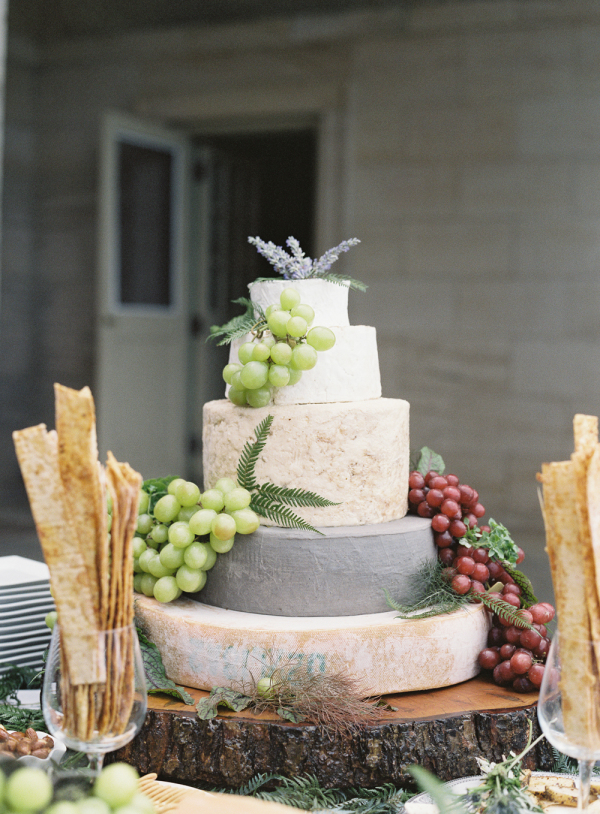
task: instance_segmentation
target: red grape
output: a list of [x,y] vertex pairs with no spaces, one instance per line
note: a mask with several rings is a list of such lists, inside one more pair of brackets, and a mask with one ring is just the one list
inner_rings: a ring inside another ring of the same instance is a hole
[[477,519],[474,514],[470,513],[466,513],[463,517],[463,521],[471,530],[477,526]]
[[[550,615],[548,619],[547,618],[547,622],[551,621],[554,617],[556,612],[554,607],[551,603],[546,602],[540,603],[540,604],[547,608]],[[546,622],[543,623],[546,624]]]
[[464,556],[472,556],[473,548],[467,545],[459,543],[456,549],[456,553],[457,557]]
[[504,641],[504,637],[505,633],[504,630],[496,627],[492,627],[488,633],[487,643],[489,647],[501,645]]
[[445,477],[437,475],[430,479],[427,485],[432,489],[441,490],[445,489],[449,485]]
[[456,562],[456,568],[460,574],[468,575],[468,576],[472,575],[476,565],[474,560],[471,557],[465,556],[463,557],[459,557]]
[[528,649],[532,651],[538,646],[542,640],[540,633],[535,630],[526,629],[520,633],[520,642],[521,646]]
[[[475,594],[486,593],[486,588],[482,582],[472,578],[471,592]],[[481,600],[475,600],[479,603]]]
[[445,499],[440,507],[441,512],[446,515],[452,519],[459,513],[459,506],[456,501]]
[[500,656],[498,652],[489,648],[486,648],[479,653],[478,660],[479,664],[482,668],[492,670],[500,663]]
[[515,645],[520,644],[520,637],[522,630],[513,625],[504,629],[504,635],[507,642]]
[[408,482],[410,489],[417,489],[422,490],[425,485],[425,480],[422,474],[417,471],[413,471],[409,476]]
[[519,692],[532,692],[535,688],[531,681],[525,676],[520,676],[513,681],[512,685],[515,690]]
[[451,535],[456,538],[461,538],[466,534],[467,528],[465,524],[461,520],[455,519],[450,524],[449,530]]
[[488,550],[484,548],[475,548],[472,555],[476,562],[480,563],[485,564],[489,561],[489,557]]
[[426,496],[423,490],[415,488],[409,491],[408,495],[408,499],[412,504],[417,505],[424,501]]
[[438,476],[438,472],[431,470],[426,473],[425,478],[425,483],[428,487],[429,486],[431,479]]
[[498,580],[500,574],[504,573],[504,570],[501,564],[494,560],[491,560],[488,565],[488,568],[490,573],[490,577],[494,580]]
[[489,576],[489,569],[482,563],[476,562],[475,568],[472,574],[472,578],[482,583],[488,582]]
[[482,533],[485,532],[490,532],[491,530],[490,526],[488,525],[481,525],[479,528]]
[[417,514],[422,517],[428,518],[432,518],[435,512],[433,508],[428,505],[424,500],[417,505]]
[[485,509],[483,505],[479,503],[477,503],[473,506],[472,511],[472,513],[478,518],[483,517],[485,514]]
[[460,481],[458,477],[454,474],[449,474],[445,476],[447,481],[449,485],[455,486],[459,486]]
[[521,547],[517,547],[518,554],[517,557],[516,564],[518,565],[523,561],[525,557],[525,553]]
[[460,503],[461,494],[459,489],[453,486],[448,485],[447,487],[443,489],[443,494],[445,498],[453,500],[458,503]]
[[508,593],[512,593],[520,597],[522,592],[520,587],[514,583],[505,583],[502,593],[504,597]]
[[438,547],[442,548],[446,548],[454,544],[454,539],[447,530],[444,532],[435,534],[435,541]]
[[451,566],[454,559],[454,553],[451,548],[441,548],[438,552],[438,558],[444,566]]
[[432,529],[437,532],[443,532],[447,531],[451,521],[446,515],[439,513],[433,517],[432,522]]
[[464,505],[469,506],[473,498],[474,490],[469,486],[465,484],[460,484],[458,488],[461,494],[460,502]]
[[471,581],[469,577],[463,574],[459,574],[452,579],[451,585],[454,591],[460,595],[468,593],[471,587]]
[[511,668],[516,675],[524,675],[531,668],[533,661],[532,656],[526,652],[521,650],[518,650],[511,656],[510,663]]
[[536,687],[540,687],[543,679],[544,671],[544,665],[538,663],[534,663],[530,668],[527,674],[527,677],[532,684]]
[[550,640],[546,638],[541,640],[540,644],[535,648],[533,652],[536,658],[546,659],[550,646]]
[[516,594],[512,593],[503,593],[502,598],[505,602],[513,606],[517,609],[521,607],[521,600]]
[[511,663],[511,659],[506,661],[502,661],[498,666],[497,670],[498,669],[502,682],[507,683],[513,681],[516,676],[512,668]]
[[499,653],[502,660],[509,660],[517,649],[515,645],[510,643],[506,643],[500,647]]
[[425,498],[428,504],[432,507],[437,508],[441,505],[444,500],[444,496],[441,490],[435,488],[431,488],[427,494]]

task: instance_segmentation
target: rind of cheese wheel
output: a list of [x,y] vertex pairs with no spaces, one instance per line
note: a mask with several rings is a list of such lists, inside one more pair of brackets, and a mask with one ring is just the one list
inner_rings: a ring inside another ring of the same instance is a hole
[[302,304],[310,305],[315,312],[313,326],[338,327],[349,325],[348,310],[348,287],[316,278],[304,280],[270,280],[251,283],[249,287],[251,300],[258,305],[265,311],[269,305],[280,304],[280,293],[287,288],[294,288],[300,295]]
[[270,663],[275,667],[279,659],[288,662],[292,653],[315,672],[335,673],[342,671],[356,678],[370,695],[376,695],[429,689],[452,685],[472,678],[479,673],[478,654],[486,645],[489,622],[484,605],[471,605],[454,613],[417,620],[399,620],[395,611],[348,617],[309,618],[272,616],[242,613],[213,607],[182,598],[165,605],[145,596],[136,596],[136,618],[161,653],[167,676],[178,684],[208,690],[216,686],[228,686],[247,677],[250,669],[258,679]]
[[[294,509],[296,513],[315,527],[360,525],[385,522],[405,517],[408,507],[409,441],[409,403],[403,400],[382,398],[350,403],[270,406],[256,409],[235,406],[226,400],[208,402],[203,409],[203,457],[205,488],[212,488],[220,477],[235,477],[240,454],[246,442],[255,440],[255,428],[270,414],[274,416],[269,437],[256,465],[257,483],[270,482],[278,486],[310,490],[340,505],[328,507]],[[277,525],[265,520],[264,525]]]
[[[317,365],[311,370],[303,371],[301,379],[294,386],[277,387],[273,388],[272,400],[274,404],[311,404],[334,402],[349,402],[380,398],[382,393],[376,337],[376,328],[369,326],[335,327],[336,343],[330,350],[318,353]],[[250,334],[231,344],[229,362],[239,363],[238,351],[241,344],[252,339]]]

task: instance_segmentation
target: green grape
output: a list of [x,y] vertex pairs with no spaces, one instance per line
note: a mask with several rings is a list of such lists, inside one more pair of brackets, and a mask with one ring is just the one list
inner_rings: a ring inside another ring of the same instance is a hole
[[237,488],[238,486],[237,482],[230,478],[220,478],[216,483],[214,488],[219,490],[224,494],[226,494],[233,489]]
[[231,384],[231,379],[234,373],[238,372],[242,369],[242,365],[237,363],[229,363],[224,367],[223,372],[223,379],[227,384]]
[[311,329],[308,334],[306,339],[307,343],[320,352],[328,350],[335,345],[336,339],[334,332],[328,328],[319,326]]
[[[96,796],[103,800],[113,809],[130,803],[138,791],[139,774],[131,765],[123,763],[114,763],[102,769],[94,783],[94,792]],[[164,578],[174,580],[173,578]]]
[[292,355],[292,349],[290,345],[285,342],[277,342],[271,349],[271,358],[275,364],[282,365],[287,365],[291,361]]
[[147,573],[142,576],[140,583],[142,593],[149,597],[153,597],[154,593],[154,587],[157,581],[157,578],[148,573]]
[[267,321],[268,326],[274,336],[286,336],[287,332],[286,327],[290,317],[290,312],[286,310],[275,310],[268,316]]
[[207,545],[196,541],[183,550],[183,562],[189,567],[193,569],[202,569],[208,559]]
[[143,593],[142,586],[142,580],[145,574],[139,573],[134,575],[133,585],[135,592],[139,593]]
[[157,555],[154,559],[150,561],[148,568],[150,574],[155,577],[159,578],[173,575],[175,569],[166,567],[160,559],[160,555]]
[[293,349],[292,353],[291,368],[299,370],[310,370],[317,364],[317,351],[311,346],[303,343],[298,345]]
[[269,383],[277,387],[281,387],[285,386],[289,383],[290,375],[290,368],[286,365],[281,365],[273,364],[269,370]]
[[195,513],[202,508],[198,505],[193,505],[195,506],[183,507],[177,515],[177,520],[180,521],[188,522]]
[[[137,792],[131,800],[130,805],[136,810],[137,814],[156,814],[156,809],[151,799],[141,792]],[[118,814],[118,808],[116,814]]]
[[150,573],[150,563],[155,557],[158,558],[158,553],[154,550],[148,547],[140,556],[138,559],[138,563],[140,568],[143,572]]
[[177,548],[184,548],[193,542],[194,534],[189,525],[189,524],[182,521],[176,521],[169,527],[168,536],[169,543],[170,543]]
[[141,566],[139,564],[139,558],[134,557],[133,560],[133,570],[134,574],[137,574],[142,572]]
[[187,593],[194,593],[201,590],[205,585],[207,578],[206,572],[201,570],[193,569],[184,564],[178,570],[175,576],[177,585],[181,590]]
[[239,406],[245,406],[247,402],[246,397],[247,392],[246,389],[238,389],[231,387],[228,393],[228,398],[234,405]]
[[287,386],[292,386],[300,380],[302,376],[302,371],[290,368],[290,379]]
[[306,321],[301,317],[291,317],[288,321],[286,328],[287,334],[296,338],[301,337],[305,335],[308,327]]
[[[216,489],[209,489],[202,494],[201,498],[201,502],[204,509],[210,509],[218,512],[222,510],[224,506],[224,502],[223,493]],[[201,533],[200,531],[195,533]]]
[[186,552],[190,546],[183,548],[177,548],[170,543],[167,543],[160,552],[159,557],[161,564],[168,569],[177,569],[183,564]]
[[280,305],[278,304],[271,304],[266,308],[265,312],[265,316],[268,318],[273,312],[278,310],[282,310]]
[[112,522],[113,518],[111,514],[107,514],[107,532],[110,532],[112,528]]
[[240,366],[240,370],[236,372],[233,376],[230,384],[233,389],[240,390],[245,389],[241,379],[241,371],[243,370],[243,366]]
[[144,535],[148,534],[151,530],[153,525],[153,519],[151,515],[146,513],[138,515],[136,531],[140,534]]
[[275,345],[277,341],[273,335],[267,334],[268,335],[263,335],[263,336],[260,341],[264,344],[270,349]]
[[[53,630],[54,626],[56,623],[58,616],[57,611],[51,611],[46,614],[44,622],[49,629]],[[1,794],[1,787],[0,790],[0,800],[2,799]],[[0,788],[2,779],[0,776]]]
[[263,386],[267,382],[268,376],[268,366],[265,362],[255,361],[251,361],[245,365],[240,375],[243,386],[247,389],[256,389]]
[[180,484],[185,482],[185,480],[181,478],[174,478],[169,484],[167,488],[167,492],[171,495],[175,495],[176,490]]
[[200,490],[197,485],[192,482],[185,481],[184,483],[179,485],[175,492],[175,496],[182,507],[189,507],[198,503],[200,496]]
[[89,797],[78,802],[78,814],[111,814],[111,810],[106,802],[97,797]]
[[291,316],[293,317],[298,316],[304,318],[308,326],[313,322],[315,315],[314,309],[309,305],[302,303],[291,309]]
[[241,345],[238,351],[238,357],[241,363],[244,365],[251,361],[254,348],[254,342],[246,342]]
[[[212,523],[217,514],[217,510],[210,508],[204,508],[193,515],[189,522],[189,526],[194,535],[201,536],[210,533]],[[224,506],[224,500],[223,495],[221,492],[221,504],[218,510],[219,512]],[[209,490],[211,493],[218,490]]]
[[150,495],[141,488],[139,492],[138,505],[138,514],[144,514],[148,512],[150,499]]
[[168,603],[177,598],[179,587],[174,576],[164,576],[157,580],[154,586],[153,596],[156,600],[162,603]]
[[149,535],[148,535],[146,539],[146,543],[147,547],[156,550],[160,547],[160,543],[155,540]]
[[251,360],[256,361],[265,361],[269,359],[270,353],[270,347],[266,343],[260,342],[254,345]]
[[247,403],[254,408],[266,407],[270,402],[271,398],[271,390],[268,386],[250,390],[248,390],[246,394]]
[[132,542],[133,554],[134,558],[139,558],[143,552],[147,547],[146,542],[142,538],[138,537],[134,537]]
[[15,812],[35,812],[45,808],[50,803],[53,792],[52,783],[47,774],[42,769],[30,767],[24,767],[16,770],[7,778],[5,786],[4,800],[9,809]]
[[169,494],[160,498],[157,502],[154,508],[154,516],[159,523],[170,523],[175,519],[181,508],[181,506],[173,494]]
[[301,300],[301,296],[296,289],[290,287],[283,290],[280,295],[280,302],[282,310],[290,310],[298,305]]
[[147,542],[149,538],[159,544],[162,544],[166,542],[168,538],[168,526],[162,523],[155,526],[154,527],[148,536]]
[[210,545],[216,553],[223,554],[229,552],[233,546],[235,538],[235,535],[230,538],[226,540],[222,540],[211,533],[210,538]]
[[236,534],[236,524],[234,518],[223,512],[222,514],[218,514],[211,524],[211,531],[214,536],[221,540],[227,540]]
[[240,487],[238,487],[230,491],[225,497],[225,511],[229,513],[233,511],[240,510],[248,507],[252,499],[252,495],[250,491]]
[[231,515],[235,522],[237,533],[244,534],[249,534],[254,532],[260,527],[260,521],[258,515],[252,510],[248,508],[244,508],[244,509],[233,511]]
[[213,568],[217,560],[217,553],[212,547],[209,542],[202,545],[206,545],[208,558],[205,564],[203,565],[201,570],[208,571]]
[[51,806],[44,810],[44,814],[79,814],[80,810],[78,803],[66,800],[54,802]]

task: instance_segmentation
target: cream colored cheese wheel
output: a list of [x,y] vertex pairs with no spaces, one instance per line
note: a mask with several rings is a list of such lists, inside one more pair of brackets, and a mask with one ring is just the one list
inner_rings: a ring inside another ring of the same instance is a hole
[[332,673],[343,671],[357,679],[368,695],[374,695],[432,689],[456,684],[474,677],[479,671],[478,654],[486,645],[489,621],[483,605],[472,605],[455,613],[419,620],[398,620],[394,611],[362,616],[316,618],[267,616],[220,609],[183,599],[164,605],[151,598],[136,595],[136,620],[160,651],[168,677],[178,684],[206,690],[248,679],[250,670],[256,679],[266,674],[265,664],[273,666],[295,654],[313,671]]
[[241,451],[246,443],[255,439],[255,429],[268,414],[274,415],[270,436],[256,466],[257,483],[270,482],[276,485],[313,491],[339,505],[329,507],[296,509],[297,513],[314,527],[345,526],[381,523],[405,517],[408,506],[409,444],[409,403],[403,400],[382,398],[350,403],[334,403],[302,405],[272,405],[264,408],[238,407],[225,400],[212,401],[203,406],[203,458],[205,489],[212,488],[220,477],[235,477]]
[[264,312],[272,304],[280,305],[280,293],[287,288],[293,288],[300,294],[301,302],[311,306],[316,313],[312,325],[319,325],[327,327],[349,325],[348,310],[348,302],[349,290],[347,286],[333,283],[315,278],[306,280],[270,280],[251,283],[249,287],[251,300],[260,306]]

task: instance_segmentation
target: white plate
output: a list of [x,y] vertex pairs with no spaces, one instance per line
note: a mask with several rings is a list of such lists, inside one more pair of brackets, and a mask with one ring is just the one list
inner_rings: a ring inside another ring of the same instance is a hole
[[16,597],[8,599],[0,600],[0,616],[10,613],[20,609],[35,609],[41,606],[45,607],[48,606],[54,607],[54,600],[49,593],[45,596],[34,596],[32,597],[26,596],[19,598]]
[[40,701],[41,691],[39,690],[20,690],[16,692],[17,700],[15,701],[8,701],[9,704],[17,705],[17,702],[21,708],[28,709],[40,709]]
[[47,644],[42,641],[31,644],[28,646],[9,648],[0,647],[0,656],[2,661],[6,661],[10,658],[25,657],[36,655],[41,656],[46,648]]
[[4,634],[12,634],[20,632],[23,632],[23,635],[43,631],[47,627],[44,621],[46,614],[45,614],[39,618],[41,619],[32,619],[20,620],[16,618],[9,621],[5,620],[0,622],[0,637]]
[[47,565],[44,563],[15,555],[0,557],[0,586],[24,585],[49,580],[49,571]]
[[0,588],[0,603],[4,604],[6,602],[17,601],[23,599],[27,600],[37,598],[51,597],[51,593],[49,584],[45,582],[41,582],[32,586],[25,586],[21,585],[4,589]]
[[29,632],[21,632],[14,634],[0,634],[0,654],[4,648],[10,648],[21,645],[28,646],[31,644],[49,641],[51,637],[51,631],[46,626],[46,630],[33,630]]
[[[59,737],[50,735],[53,739],[54,743],[54,747],[51,751],[46,759],[43,759],[29,755],[18,758],[18,762],[28,766],[37,767],[48,765],[51,761],[58,762],[62,757],[66,751],[66,746],[62,740]],[[37,734],[40,739],[46,737],[48,733],[38,731]]]

